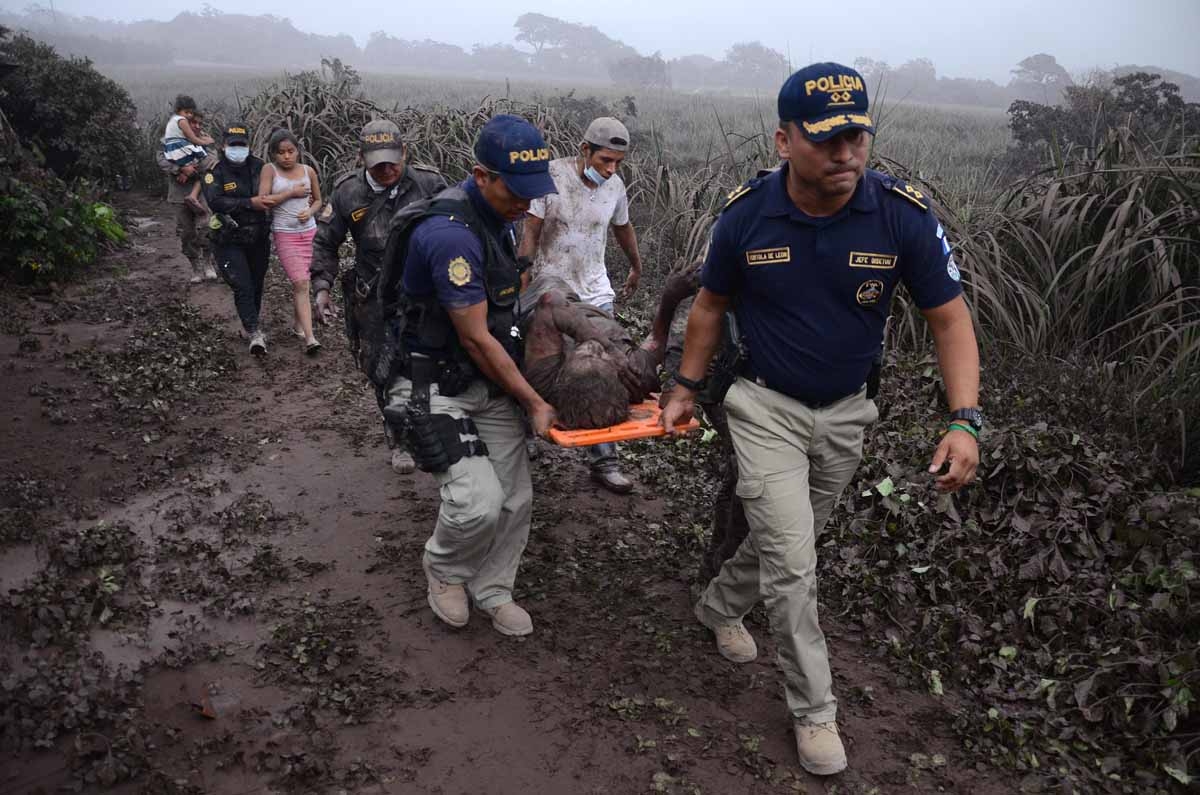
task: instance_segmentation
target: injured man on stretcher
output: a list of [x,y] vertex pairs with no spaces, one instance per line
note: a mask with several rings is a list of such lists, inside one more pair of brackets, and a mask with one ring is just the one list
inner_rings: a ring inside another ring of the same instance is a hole
[[520,295],[519,327],[525,341],[523,373],[530,385],[556,409],[559,425],[569,430],[603,428],[623,423],[629,416],[629,405],[641,402],[660,390],[658,370],[664,359],[672,319],[679,304],[698,289],[696,273],[675,273],[668,279],[649,333],[639,346],[634,344],[631,334],[604,311],[581,302],[561,278],[539,273]]

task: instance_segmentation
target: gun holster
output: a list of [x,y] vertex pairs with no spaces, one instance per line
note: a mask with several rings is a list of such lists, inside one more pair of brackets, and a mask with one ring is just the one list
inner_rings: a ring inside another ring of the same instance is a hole
[[434,361],[426,357],[414,355],[410,361],[412,388],[408,406],[386,406],[383,411],[385,419],[404,438],[418,468],[425,472],[436,473],[444,472],[465,456],[488,456],[488,448],[481,439],[462,440],[463,435],[478,436],[477,426],[470,418],[456,419],[444,414],[431,414],[429,406],[431,377],[440,369]]

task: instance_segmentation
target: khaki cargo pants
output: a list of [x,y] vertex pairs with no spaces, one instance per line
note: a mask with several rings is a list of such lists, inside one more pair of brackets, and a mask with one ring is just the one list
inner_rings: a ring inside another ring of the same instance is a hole
[[[430,412],[459,419],[472,418],[489,455],[464,457],[452,465],[448,471],[432,475],[440,487],[441,506],[433,532],[425,544],[424,565],[435,577],[449,584],[463,584],[478,607],[487,610],[512,601],[512,592],[521,557],[529,536],[532,501],[532,489],[526,451],[523,416],[516,402],[506,394],[490,397],[487,383],[478,379],[464,392],[452,398],[439,395],[436,385],[430,385]],[[407,405],[411,391],[411,380],[397,379],[387,393],[388,405]]]
[[761,598],[765,603],[785,680],[785,695],[791,715],[801,722],[822,723],[836,718],[836,699],[833,694],[826,642],[818,621],[815,539],[827,522],[837,498],[851,480],[861,458],[864,427],[879,418],[874,402],[865,398],[865,390],[816,411],[793,399],[740,377],[730,389],[724,403],[739,472],[736,494],[742,499],[750,533],[700,598],[709,624],[741,620]]

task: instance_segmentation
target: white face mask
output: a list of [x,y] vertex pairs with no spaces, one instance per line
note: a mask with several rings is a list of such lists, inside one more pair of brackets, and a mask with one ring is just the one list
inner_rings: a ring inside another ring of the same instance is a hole
[[366,180],[371,188],[375,193],[380,193],[388,189],[387,187],[380,184],[373,178],[369,170],[365,171]]
[[589,165],[584,168],[583,175],[597,187],[602,186],[609,179],[601,174],[593,166]]
[[224,149],[224,155],[227,160],[234,164],[242,164],[248,159],[249,153],[249,147],[245,146],[226,146]]

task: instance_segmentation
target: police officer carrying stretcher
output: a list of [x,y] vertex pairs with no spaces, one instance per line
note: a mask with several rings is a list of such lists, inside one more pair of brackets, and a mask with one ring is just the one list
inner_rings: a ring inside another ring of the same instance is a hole
[[384,260],[379,294],[383,315],[389,322],[389,346],[375,377],[388,383],[385,415],[402,427],[418,467],[433,474],[440,487],[441,508],[423,557],[430,607],[438,618],[455,628],[469,621],[469,599],[490,616],[497,632],[515,636],[532,633],[531,616],[513,601],[513,587],[530,526],[532,494],[522,413],[523,408],[536,434],[545,435],[556,414],[522,376],[519,363],[521,349],[516,316],[521,279],[512,224],[528,210],[531,200],[554,192],[549,149],[538,130],[519,116],[499,115],[484,125],[476,141],[473,173],[460,184],[397,215]]
[[737,490],[750,532],[695,605],[697,618],[714,632],[719,653],[736,663],[754,660],[758,648],[741,621],[759,600],[765,601],[778,651],[801,764],[809,772],[825,776],[843,770],[848,762],[839,733],[826,642],[818,622],[815,541],[860,462],[865,427],[879,415],[867,393],[892,295],[902,281],[931,328],[951,412],[937,431],[930,473],[949,468],[935,480],[938,490],[954,491],[972,482],[979,459],[978,349],[951,246],[920,190],[865,167],[873,127],[864,82],[856,70],[825,62],[798,71],[785,82],[777,98],[780,124],[774,136],[783,167],[732,192],[715,226],[701,277],[701,290],[692,307],[675,387],[661,415],[667,431],[691,414],[695,395],[705,387],[706,366],[718,345],[723,314],[732,308],[748,355],[723,403],[738,466]]
[[[361,132],[360,145],[364,168],[347,173],[336,182],[330,199],[319,216],[310,271],[319,321],[329,323],[333,315],[330,291],[339,274],[339,249],[349,232],[355,243],[354,267],[342,275],[345,323],[352,354],[364,373],[372,356],[371,345],[380,332],[375,287],[392,217],[398,210],[415,201],[433,196],[448,186],[445,180],[436,170],[406,164],[406,152],[397,124],[387,120],[376,120],[365,125]],[[411,455],[403,449],[385,423],[393,470],[403,474],[413,472],[414,464]]]

